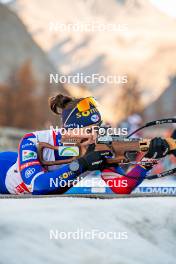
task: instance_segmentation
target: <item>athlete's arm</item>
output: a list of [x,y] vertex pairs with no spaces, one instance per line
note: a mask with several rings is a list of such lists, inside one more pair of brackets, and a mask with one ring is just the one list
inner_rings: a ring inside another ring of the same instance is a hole
[[107,168],[103,170],[101,176],[102,178],[111,189],[114,193],[121,194],[130,194],[138,185],[142,183],[142,182],[145,178],[146,174],[148,171],[149,170],[139,165],[138,165],[133,168],[124,176],[125,174],[124,170],[121,167]]
[[21,174],[22,179],[30,192],[33,194],[46,194],[59,193],[63,193],[72,187],[73,181],[79,177],[83,173],[88,170],[98,170],[103,164],[105,155],[108,153],[103,151],[99,152],[95,152],[93,151],[88,153],[83,157],[77,160],[78,167],[74,171],[70,165],[64,165],[60,168],[56,170],[51,172],[47,172],[41,164],[38,159],[37,148],[37,140],[35,134],[27,134],[22,140],[19,147],[19,170]]
[[70,171],[69,165],[65,165],[60,168],[56,170],[48,173],[38,160],[37,147],[37,140],[34,134],[26,134],[21,141],[19,148],[19,170],[21,174],[22,179],[30,192],[33,194],[41,194],[62,193],[69,189],[68,183],[75,179],[76,177],[82,173],[81,165],[78,171],[74,172]]
[[[142,166],[138,165],[137,165],[131,169],[124,177],[124,173],[125,174],[120,167],[110,168],[106,168],[102,173],[102,177],[112,190],[114,192],[120,194],[130,194],[138,185],[142,183],[142,182],[145,178],[146,174],[151,168],[146,168]],[[166,140],[159,138],[153,138],[151,142],[149,148],[149,150],[145,157],[152,158],[159,158],[163,157],[168,154],[169,154],[169,146]],[[113,179],[110,187],[109,181],[108,174],[109,176],[111,172],[113,175]]]

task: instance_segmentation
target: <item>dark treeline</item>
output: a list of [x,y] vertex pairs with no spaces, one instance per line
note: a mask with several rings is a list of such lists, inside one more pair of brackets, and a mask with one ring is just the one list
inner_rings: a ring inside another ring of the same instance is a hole
[[40,89],[38,89],[38,84],[34,77],[32,70],[31,63],[28,61],[22,65],[19,69],[14,71],[9,78],[6,84],[0,85],[0,126],[5,126],[16,127],[26,129],[38,129],[46,127],[49,120],[53,118],[48,108],[49,86],[47,83]]

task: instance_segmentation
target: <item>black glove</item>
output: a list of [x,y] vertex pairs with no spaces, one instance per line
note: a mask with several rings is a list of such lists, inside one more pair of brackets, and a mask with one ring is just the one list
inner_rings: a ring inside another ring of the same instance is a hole
[[171,154],[173,154],[176,158],[176,150],[172,150],[168,153]]
[[150,143],[149,149],[146,155],[145,156],[145,157],[150,158],[161,158],[165,156],[169,153],[170,147],[169,149],[169,145],[166,140],[159,137],[155,137],[157,138],[152,139]]
[[112,155],[111,151],[94,151],[95,145],[93,144],[89,146],[88,150],[84,156],[78,160],[81,165],[83,170],[86,171],[102,170],[106,164],[106,157],[111,157]]
[[[176,139],[176,129],[175,129],[172,134],[171,137],[171,138]],[[176,150],[172,150],[171,149],[170,154],[173,154],[176,158]]]

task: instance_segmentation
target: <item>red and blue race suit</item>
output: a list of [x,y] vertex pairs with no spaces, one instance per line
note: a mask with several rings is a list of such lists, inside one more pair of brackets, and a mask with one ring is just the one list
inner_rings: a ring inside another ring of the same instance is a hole
[[[55,133],[55,131],[48,130],[46,131],[39,131],[27,134],[23,137],[19,145],[18,153],[0,153],[0,193],[20,194],[24,194],[28,193],[40,195],[45,194],[63,193],[73,186],[66,183],[68,183],[76,179],[82,175],[86,176],[90,172],[83,172],[81,167],[75,172],[70,170],[69,164],[45,167],[39,161],[37,150],[37,144],[40,142],[48,143],[54,146],[62,146],[60,133]],[[118,187],[110,185],[110,188],[116,193],[130,194],[132,190],[142,182],[145,177],[147,170],[141,166],[137,165],[128,173],[128,176],[135,175],[135,178],[130,178],[120,175],[124,173],[120,167],[104,170],[102,174],[102,178],[107,184],[107,177],[103,175],[106,172],[111,172],[115,173],[114,181],[119,180],[123,182],[124,178],[127,182],[127,186]],[[66,159],[69,157],[60,157],[57,151],[49,149],[44,149],[44,159],[48,161],[53,161],[62,159]],[[64,179],[65,185],[59,184]],[[58,184],[53,184],[53,182],[57,182]]]

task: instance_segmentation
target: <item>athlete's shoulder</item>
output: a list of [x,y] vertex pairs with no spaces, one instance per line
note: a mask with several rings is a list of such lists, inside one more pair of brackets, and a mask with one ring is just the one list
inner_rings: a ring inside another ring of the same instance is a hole
[[52,130],[44,130],[40,131],[35,131],[34,133],[35,137],[36,135],[37,141],[42,142],[49,142],[50,140],[51,137],[52,139]]
[[60,130],[56,131],[54,129],[52,130],[42,130],[29,133],[25,134],[22,138],[20,144],[20,145],[27,141],[31,141],[35,146],[38,142],[43,142],[48,143],[52,145],[56,145],[60,142],[61,136]]
[[55,146],[56,142],[59,142],[61,138],[61,135],[60,131],[50,130],[44,130],[42,131],[38,131],[34,132],[34,134],[38,142],[45,142],[50,144],[54,144]]
[[26,133],[21,139],[19,143],[19,149],[22,149],[20,148],[24,149],[24,148],[33,146],[37,144],[36,138],[35,134],[31,132],[32,133]]

